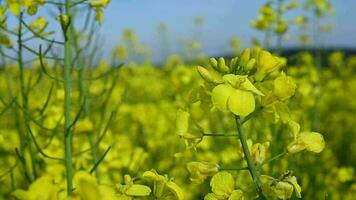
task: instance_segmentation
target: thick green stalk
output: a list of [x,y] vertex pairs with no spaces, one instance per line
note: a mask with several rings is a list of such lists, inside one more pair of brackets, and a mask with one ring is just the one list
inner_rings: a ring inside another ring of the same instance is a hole
[[251,154],[248,147],[247,141],[247,137],[242,129],[242,125],[239,116],[235,116],[235,119],[238,133],[241,144],[243,149],[244,155],[248,165],[248,169],[251,175],[260,199],[266,199],[266,198],[263,194],[262,190],[262,186],[259,173],[257,170],[255,165],[252,159]]
[[[64,88],[65,92],[64,107],[64,115],[65,119],[64,130],[64,138],[65,162],[66,174],[67,190],[67,194],[70,195],[73,190],[73,164],[72,159],[73,155],[72,148],[72,140],[73,136],[71,128],[71,114],[70,116],[71,108],[72,76],[72,72],[71,74],[72,68],[72,53],[71,49],[72,35],[70,31],[66,31],[70,28],[66,27],[64,30],[63,28],[65,41],[64,48]],[[71,11],[70,0],[66,0],[65,5],[66,10],[66,14],[70,19],[71,15]],[[68,26],[71,27],[71,22],[69,22]]]

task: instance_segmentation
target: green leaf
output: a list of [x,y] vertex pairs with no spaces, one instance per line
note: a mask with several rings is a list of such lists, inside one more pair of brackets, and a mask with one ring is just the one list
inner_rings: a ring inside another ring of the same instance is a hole
[[213,193],[219,195],[224,195],[229,196],[234,191],[235,183],[233,176],[229,173],[224,171],[222,172],[220,172],[214,175],[210,183]]
[[250,92],[245,91],[241,90],[235,90],[230,96],[228,100],[228,109],[236,115],[242,116],[242,117],[246,116],[254,111],[255,107],[255,100],[253,94]]

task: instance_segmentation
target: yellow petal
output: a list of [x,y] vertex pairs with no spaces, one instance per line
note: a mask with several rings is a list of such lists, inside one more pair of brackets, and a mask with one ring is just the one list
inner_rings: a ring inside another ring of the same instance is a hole
[[18,3],[8,3],[8,7],[10,11],[12,14],[17,16],[18,15],[21,13],[21,5]]
[[222,198],[222,197],[217,195],[213,193],[211,193],[207,194],[204,198],[204,200],[221,200]]
[[235,90],[233,87],[227,84],[221,84],[217,86],[212,90],[212,102],[215,107],[222,111],[227,111],[227,103],[230,96]]
[[234,191],[235,183],[233,176],[229,173],[224,171],[216,174],[213,177],[210,184],[214,193],[218,195],[224,195],[228,196]]
[[147,186],[138,184],[134,184],[130,186],[129,186],[125,192],[125,194],[132,196],[147,196],[151,193],[151,189]]
[[174,194],[176,198],[176,200],[183,200],[184,198],[184,193],[182,189],[175,183],[171,181],[166,184],[168,185],[166,185],[169,190],[172,191],[173,195]]
[[319,153],[323,150],[325,146],[325,142],[323,136],[320,134],[316,132],[303,132],[298,136],[298,140],[300,140],[303,144],[304,142],[305,148],[309,151],[313,151],[311,152]]
[[295,176],[291,176],[293,177],[289,177],[285,178],[285,182],[286,181],[293,185],[295,193],[296,193],[297,198],[301,198],[301,188],[299,184],[298,185],[297,180]]
[[296,85],[291,78],[282,73],[281,75],[274,80],[274,86],[273,93],[282,101],[290,98],[290,97],[294,95],[296,87]]
[[233,87],[236,89],[239,89],[253,92],[254,93],[261,96],[264,96],[264,94],[255,87],[247,77],[248,76],[236,75],[232,74],[228,74],[223,76],[223,79]]
[[179,136],[185,135],[188,131],[189,126],[189,122],[190,114],[189,113],[184,111],[180,109],[177,111],[176,122],[176,134],[181,135]]
[[12,195],[15,199],[22,200],[27,200],[29,199],[29,195],[27,191],[21,190],[15,190],[15,191],[11,193],[11,197]]
[[103,16],[104,18],[103,14],[104,16],[103,11],[101,8],[97,8],[96,10],[96,14],[95,18],[97,22],[101,25],[103,22]]
[[241,90],[234,90],[232,94],[230,96],[228,100],[228,109],[233,113],[236,115],[242,116],[243,117],[253,112],[255,108],[255,100],[253,94],[250,92],[245,91]]
[[282,199],[290,199],[293,193],[294,188],[293,187],[290,183],[282,181],[279,181],[274,188],[275,195],[279,198]]
[[314,132],[303,132],[298,135],[296,140],[291,143],[287,148],[289,153],[297,153],[306,149],[307,150],[312,152],[319,153],[323,150],[325,146],[325,142],[322,135],[318,133]]
[[96,179],[86,172],[82,171],[80,171],[75,174],[74,178],[76,185],[76,187],[81,198],[81,199],[92,200],[101,199],[100,191],[96,182]]
[[228,200],[244,200],[243,192],[240,190],[234,190],[232,194],[230,196]]

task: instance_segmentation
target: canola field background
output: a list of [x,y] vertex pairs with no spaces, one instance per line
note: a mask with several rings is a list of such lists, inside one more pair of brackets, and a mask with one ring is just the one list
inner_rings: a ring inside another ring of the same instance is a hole
[[[232,52],[230,56],[211,58],[202,53],[199,41],[192,40],[187,43],[183,53],[169,55],[159,64],[153,62],[148,48],[142,45],[133,29],[127,29],[122,33],[123,43],[116,46],[110,56],[104,56],[99,52],[100,42],[97,31],[105,21],[105,9],[110,6],[110,0],[65,0],[61,1],[29,0],[21,1],[7,0],[0,3],[0,199],[29,200],[60,200],[64,199],[85,200],[239,200],[262,199],[292,199],[353,200],[356,194],[356,128],[356,55],[342,50],[325,51],[320,43],[314,41],[313,35],[321,36],[329,33],[331,27],[324,23],[335,11],[328,0],[269,0],[260,8],[256,8],[256,19],[251,19],[251,28],[265,34],[264,38],[253,38],[250,47],[244,46],[238,38],[232,38],[229,43]],[[299,27],[298,41],[303,50],[291,54],[284,50],[284,42],[290,27]],[[162,40],[161,48],[165,53],[165,35],[168,27],[161,23],[157,28]],[[304,15],[288,18],[294,9],[303,9]],[[204,17],[197,17],[193,23],[198,29],[204,22]],[[51,17],[45,17],[37,10],[48,8]],[[313,29],[316,21],[319,28]]]

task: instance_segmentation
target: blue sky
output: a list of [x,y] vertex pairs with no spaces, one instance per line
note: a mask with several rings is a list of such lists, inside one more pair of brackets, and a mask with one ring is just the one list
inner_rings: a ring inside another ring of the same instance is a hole
[[[205,21],[201,29],[201,34],[198,39],[202,42],[202,52],[210,56],[218,56],[228,54],[230,51],[228,40],[232,37],[236,37],[241,39],[245,47],[249,46],[252,37],[256,37],[262,40],[264,35],[250,27],[250,21],[256,18],[260,7],[267,0],[111,0],[110,4],[105,10],[105,19],[100,31],[104,39],[102,48],[104,57],[110,56],[111,49],[119,43],[122,31],[128,28],[134,29],[139,38],[141,43],[151,48],[155,60],[159,60],[161,53],[160,43],[161,41],[157,29],[158,24],[164,23],[169,27],[167,32],[170,49],[170,53],[177,53],[181,52],[182,46],[182,40],[193,39],[196,35],[197,30],[194,24],[194,19],[198,16],[204,17]],[[356,0],[331,0],[337,13],[326,20],[333,25],[334,31],[322,37],[324,46],[351,47],[356,48]],[[288,40],[285,45],[293,46],[297,45],[296,40],[297,29],[293,28],[289,31]],[[10,27],[14,27],[18,24],[14,18],[10,18]],[[296,10],[293,14],[287,17],[292,18],[301,14],[301,11]],[[48,15],[42,8],[40,14]],[[50,27],[55,29],[59,28],[57,23],[54,23],[57,27]]]
[[[251,38],[255,36],[262,39],[262,34],[249,27],[250,20],[256,18],[258,9],[265,1],[259,0],[253,0],[249,1],[245,0],[112,0],[110,5],[105,11],[105,21],[102,29],[102,33],[105,37],[106,42],[109,46],[119,41],[120,33],[127,28],[133,28],[136,32],[143,44],[156,48],[159,43],[158,35],[156,28],[161,21],[168,25],[168,33],[170,44],[173,48],[179,46],[180,39],[185,38],[193,38],[196,31],[193,21],[195,17],[200,16],[205,17],[205,22],[202,28],[201,38],[203,45],[203,52],[213,55],[219,52],[228,52],[229,49],[227,43],[228,39],[233,36],[241,38],[245,45],[248,46]],[[332,0],[337,14],[327,19],[334,25],[334,31],[323,38],[325,45],[332,46],[339,46],[356,47],[356,0]],[[294,46],[296,43],[292,41],[298,30],[292,29],[289,37],[292,39],[287,43]],[[300,14],[297,11],[296,15]]]

